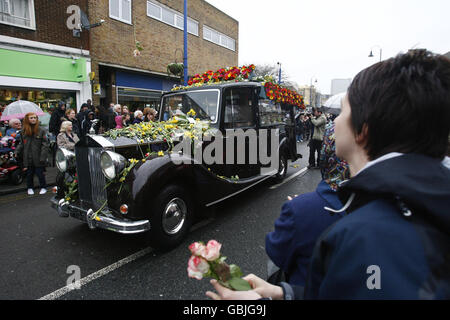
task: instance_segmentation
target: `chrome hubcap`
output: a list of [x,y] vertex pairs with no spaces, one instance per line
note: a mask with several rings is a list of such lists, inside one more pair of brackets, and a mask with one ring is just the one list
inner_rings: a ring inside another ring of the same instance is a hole
[[163,213],[162,222],[163,229],[165,233],[171,235],[175,234],[180,231],[184,224],[186,219],[187,213],[187,207],[184,201],[178,198],[173,199],[167,204]]
[[285,167],[285,163],[282,158],[281,160],[280,158],[279,169],[279,176],[283,176],[285,172],[286,168]]

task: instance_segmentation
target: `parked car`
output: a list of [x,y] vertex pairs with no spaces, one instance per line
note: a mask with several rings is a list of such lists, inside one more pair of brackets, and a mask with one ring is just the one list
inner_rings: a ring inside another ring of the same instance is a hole
[[[66,176],[59,182],[57,195],[50,201],[62,217],[71,216],[86,222],[91,228],[101,228],[125,234],[147,232],[151,246],[158,249],[167,250],[177,246],[186,235],[196,216],[203,208],[207,208],[236,195],[268,179],[281,180],[285,177],[289,160],[294,161],[301,157],[297,152],[295,125],[294,120],[297,106],[275,102],[267,97],[264,86],[257,82],[240,82],[198,87],[167,93],[162,96],[158,123],[143,123],[117,131],[113,130],[103,135],[88,135],[77,144],[74,153],[63,149],[57,150],[57,166]],[[211,154],[217,161],[208,163],[202,158],[198,159],[187,150],[176,151],[183,141],[189,141],[177,125],[184,122],[184,128],[202,128],[201,133],[214,132],[213,137],[202,142],[200,150],[205,151],[213,144],[224,147],[215,149]],[[270,157],[276,156],[276,164],[261,161],[262,155]],[[261,153],[263,143],[277,152]],[[172,129],[169,140],[157,134]],[[140,139],[139,134],[146,134],[151,140]],[[245,136],[232,135],[237,132]]]

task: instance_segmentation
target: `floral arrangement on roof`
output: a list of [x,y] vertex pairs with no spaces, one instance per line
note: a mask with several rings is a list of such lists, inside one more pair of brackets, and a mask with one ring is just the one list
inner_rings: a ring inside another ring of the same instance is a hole
[[279,85],[272,82],[265,82],[264,86],[266,91],[266,96],[271,100],[275,101],[279,103],[284,103],[296,106],[300,108],[305,109],[304,101],[302,96],[296,92],[290,89],[284,88]]
[[214,72],[210,70],[206,72],[202,75],[198,74],[194,75],[195,76],[188,80],[188,86],[191,86],[197,84],[201,85],[211,83],[217,83],[225,81],[242,81],[248,79],[253,71],[256,69],[255,65],[251,64],[252,65],[240,67],[222,68]]
[[207,85],[213,85],[232,81],[233,82],[250,81],[263,82],[268,99],[281,103],[291,104],[300,108],[305,109],[303,98],[301,95],[294,91],[283,87],[275,83],[272,77],[268,76],[262,77],[252,77],[252,74],[256,67],[253,63],[249,66],[222,68],[214,72],[210,70],[201,75],[197,74],[188,80],[188,86],[178,86],[173,88],[172,91],[174,91]]

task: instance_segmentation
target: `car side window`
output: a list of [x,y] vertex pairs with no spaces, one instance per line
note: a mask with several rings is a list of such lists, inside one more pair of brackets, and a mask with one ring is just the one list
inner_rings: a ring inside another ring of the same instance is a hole
[[260,126],[270,126],[274,125],[283,124],[284,120],[282,109],[279,103],[275,103],[268,99],[263,99],[259,98],[259,106]]
[[225,106],[224,115],[224,125],[226,129],[233,128],[238,128],[251,127],[255,125],[253,110],[252,92],[251,88],[230,88],[225,91],[224,102]]

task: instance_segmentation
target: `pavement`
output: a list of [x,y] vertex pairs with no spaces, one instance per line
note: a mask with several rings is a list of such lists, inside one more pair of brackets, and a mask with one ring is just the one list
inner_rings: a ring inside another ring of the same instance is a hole
[[[0,196],[6,195],[23,192],[27,192],[26,175],[22,184],[18,185],[14,185],[7,180],[3,182],[0,182]],[[47,188],[51,187],[56,185],[56,178],[58,171],[57,166],[53,167],[47,167],[45,174],[47,184]],[[37,176],[35,176],[34,179],[35,193],[38,188],[39,184]]]

